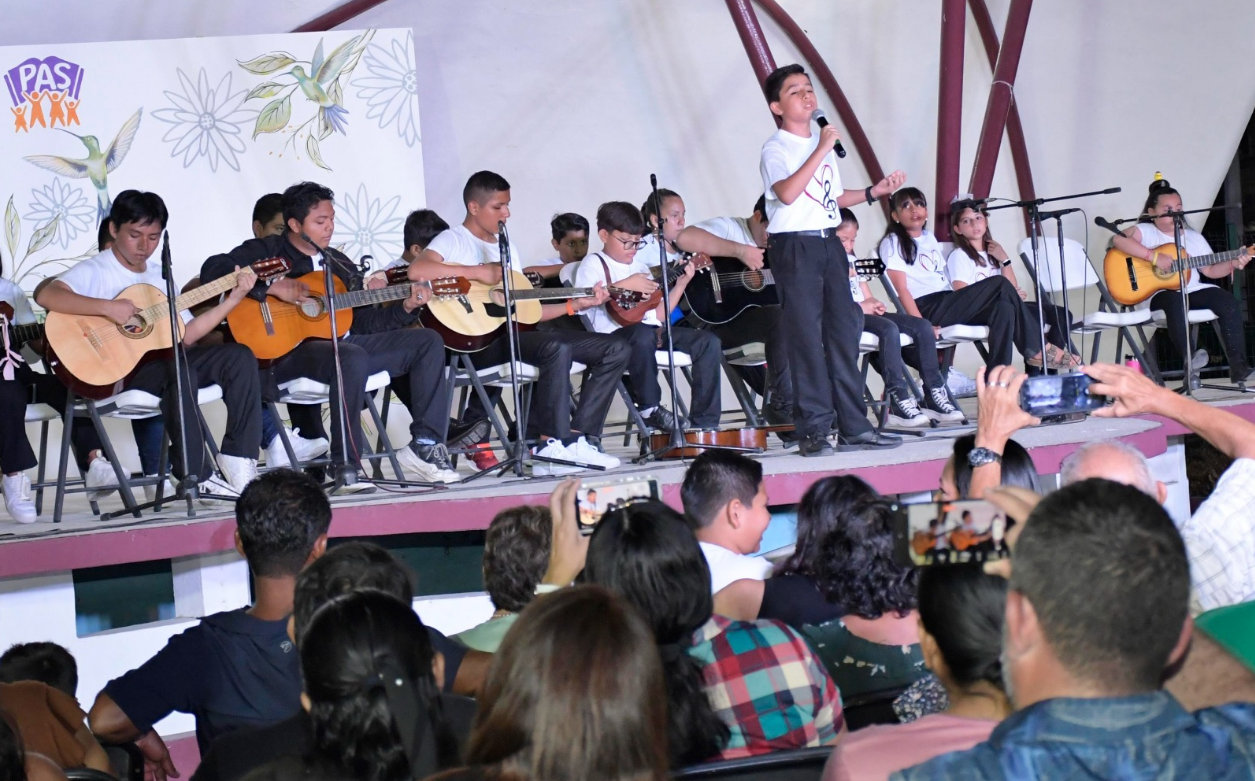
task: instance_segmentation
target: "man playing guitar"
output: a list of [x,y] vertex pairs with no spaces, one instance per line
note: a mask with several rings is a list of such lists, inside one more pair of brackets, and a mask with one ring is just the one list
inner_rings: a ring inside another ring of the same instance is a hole
[[[255,359],[246,347],[231,344],[196,346],[196,342],[218,325],[254,285],[255,276],[247,270],[239,275],[236,285],[220,304],[193,318],[188,311],[181,313],[185,323],[183,343],[187,348],[189,388],[220,385],[228,412],[225,434],[221,443],[219,461],[225,481],[216,477],[204,443],[199,416],[189,415],[183,422],[178,419],[177,389],[167,361],[154,361],[141,365],[125,382],[124,388],[141,390],[160,397],[166,430],[172,440],[172,462],[176,477],[182,478],[178,426],[183,424],[189,464],[202,479],[199,488],[201,497],[234,499],[255,476],[260,443],[260,388]],[[135,283],[165,289],[160,268],[147,262],[159,244],[169,216],[166,206],[157,194],[127,189],[114,199],[108,222],[114,242],[111,248],[70,268],[38,293],[36,301],[49,312],[103,317],[121,326],[133,321],[139,309],[132,301],[116,296]],[[183,402],[185,410],[195,410],[197,403],[194,394],[187,394]],[[154,322],[153,328],[169,327],[165,322]],[[219,276],[238,270],[232,265]]]
[[[366,377],[384,370],[392,376],[406,375],[409,381],[408,406],[412,416],[410,445],[397,452],[404,471],[425,482],[455,482],[460,479],[452,467],[443,439],[448,403],[443,378],[443,346],[438,335],[421,329],[405,328],[417,319],[417,309],[427,301],[428,292],[417,285],[400,307],[367,307],[356,314],[352,332],[341,339],[340,352],[345,398],[339,399],[332,344],[329,340],[309,339],[271,364],[267,393],[277,394],[277,386],[302,376],[331,386],[331,458],[338,462],[344,453],[340,441],[338,416],[346,411],[349,459],[355,461],[366,444],[359,416],[364,406]],[[208,258],[202,266],[201,279],[206,283],[259,258],[282,257],[292,264],[287,278],[253,288],[247,295],[263,303],[270,297],[293,305],[307,301],[311,289],[298,278],[319,268],[320,248],[327,248],[334,274],[350,291],[363,287],[359,268],[340,252],[328,247],[335,229],[334,195],[330,189],[311,181],[290,186],[283,194],[284,233],[249,240],[227,253]],[[371,487],[359,481],[352,486]]]

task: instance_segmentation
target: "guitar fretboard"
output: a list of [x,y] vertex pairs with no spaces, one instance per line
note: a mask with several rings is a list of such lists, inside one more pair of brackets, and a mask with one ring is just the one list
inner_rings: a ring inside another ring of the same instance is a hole
[[[410,296],[413,286],[421,283],[409,283],[389,286],[373,290],[367,289],[339,293],[335,295],[337,309],[346,309],[404,299]],[[431,287],[423,283],[422,287]]]
[[[211,299],[233,289],[236,285],[237,276],[247,270],[247,268],[226,275],[212,282],[205,284],[178,296],[175,301],[175,307],[177,311],[187,310],[203,302]],[[139,311],[139,316],[146,322],[152,323],[162,320],[167,316],[169,311],[167,302],[163,300]]]
[[40,323],[28,324],[18,324],[8,323],[9,339],[11,345],[22,345],[30,341],[42,338],[44,335],[44,325]]
[[1246,249],[1239,249],[1187,258],[1183,261],[1179,260],[1173,264],[1172,272],[1177,272],[1185,268],[1194,269],[1227,262],[1238,258]]

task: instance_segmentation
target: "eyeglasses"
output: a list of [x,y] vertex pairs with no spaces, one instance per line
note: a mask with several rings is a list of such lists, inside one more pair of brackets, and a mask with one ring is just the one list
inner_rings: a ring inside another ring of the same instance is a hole
[[612,237],[621,243],[625,250],[635,249],[638,250],[646,246],[648,242],[642,239],[638,240],[624,239],[612,234]]

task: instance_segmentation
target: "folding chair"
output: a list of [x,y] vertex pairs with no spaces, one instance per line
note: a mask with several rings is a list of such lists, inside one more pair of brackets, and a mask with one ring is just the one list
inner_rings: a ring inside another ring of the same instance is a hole
[[[366,406],[378,434],[375,448],[370,451],[368,443],[362,442],[367,451],[356,455],[359,460],[373,462],[375,478],[382,478],[380,462],[386,459],[391,465],[398,480],[403,480],[404,476],[396,456],[396,451],[389,442],[384,421],[379,413],[373,393],[389,387],[391,378],[386,371],[380,371],[367,377],[365,382]],[[277,409],[278,404],[326,405],[330,403],[330,385],[305,377],[300,377],[279,385],[280,395],[278,399],[264,399],[263,403],[269,408],[276,421],[282,420]],[[285,426],[280,425],[278,435],[289,460],[289,468],[297,469],[331,463],[335,454],[329,450],[326,455],[302,462],[296,456]]]
[[[754,366],[766,366],[765,344],[761,342],[751,342],[736,347],[723,350],[721,357],[722,366],[742,410],[746,424],[753,427],[759,427],[765,424],[754,400],[755,392],[749,387],[739,367]],[[765,392],[760,400],[764,408],[768,400]]]
[[[38,450],[38,463],[36,481],[31,487],[35,490],[35,501],[36,515],[41,515],[44,489],[48,487],[56,487],[56,482],[46,483],[46,462],[49,428],[52,421],[60,419],[61,415],[52,407],[43,403],[28,403],[25,412],[25,424],[40,423],[40,438]],[[83,482],[79,480],[70,482],[77,484]],[[97,508],[93,507],[93,513]]]
[[503,448],[509,453],[512,443],[509,434],[509,427],[515,427],[517,437],[526,438],[526,427],[527,411],[531,402],[532,385],[539,379],[540,371],[536,366],[519,360],[514,363],[513,370],[520,384],[522,409],[515,409],[513,420],[505,404],[506,394],[502,394],[496,405],[492,404],[486,387],[510,388],[512,368],[509,362],[479,368],[474,365],[471,354],[451,352],[446,381],[450,398],[459,387],[463,389],[458,405],[458,418],[466,410],[469,392],[474,392],[487,412],[491,424]]
[[[888,383],[886,382],[878,399],[871,391],[868,385],[868,379],[871,366],[871,356],[880,350],[880,339],[875,334],[865,331],[860,334],[860,368],[862,376],[864,398],[868,407],[872,409],[877,419],[877,430],[882,431],[887,430],[890,405],[888,398]],[[904,378],[908,389],[917,401],[921,400],[920,391],[908,373]],[[906,334],[899,334],[900,346],[907,347],[914,344],[914,339]],[[894,431],[923,437],[926,432],[896,427]],[[930,429],[937,428],[937,422],[930,419]]]

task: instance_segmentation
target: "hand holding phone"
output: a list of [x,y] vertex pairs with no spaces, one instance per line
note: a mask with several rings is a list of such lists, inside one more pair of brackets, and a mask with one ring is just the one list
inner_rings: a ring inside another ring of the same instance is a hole
[[1039,418],[1043,417],[1077,413],[1090,414],[1104,407],[1107,401],[1107,397],[1090,393],[1090,387],[1097,382],[1086,374],[1077,372],[1069,374],[1043,375],[1028,378],[1020,389],[1019,400],[1021,409]]

